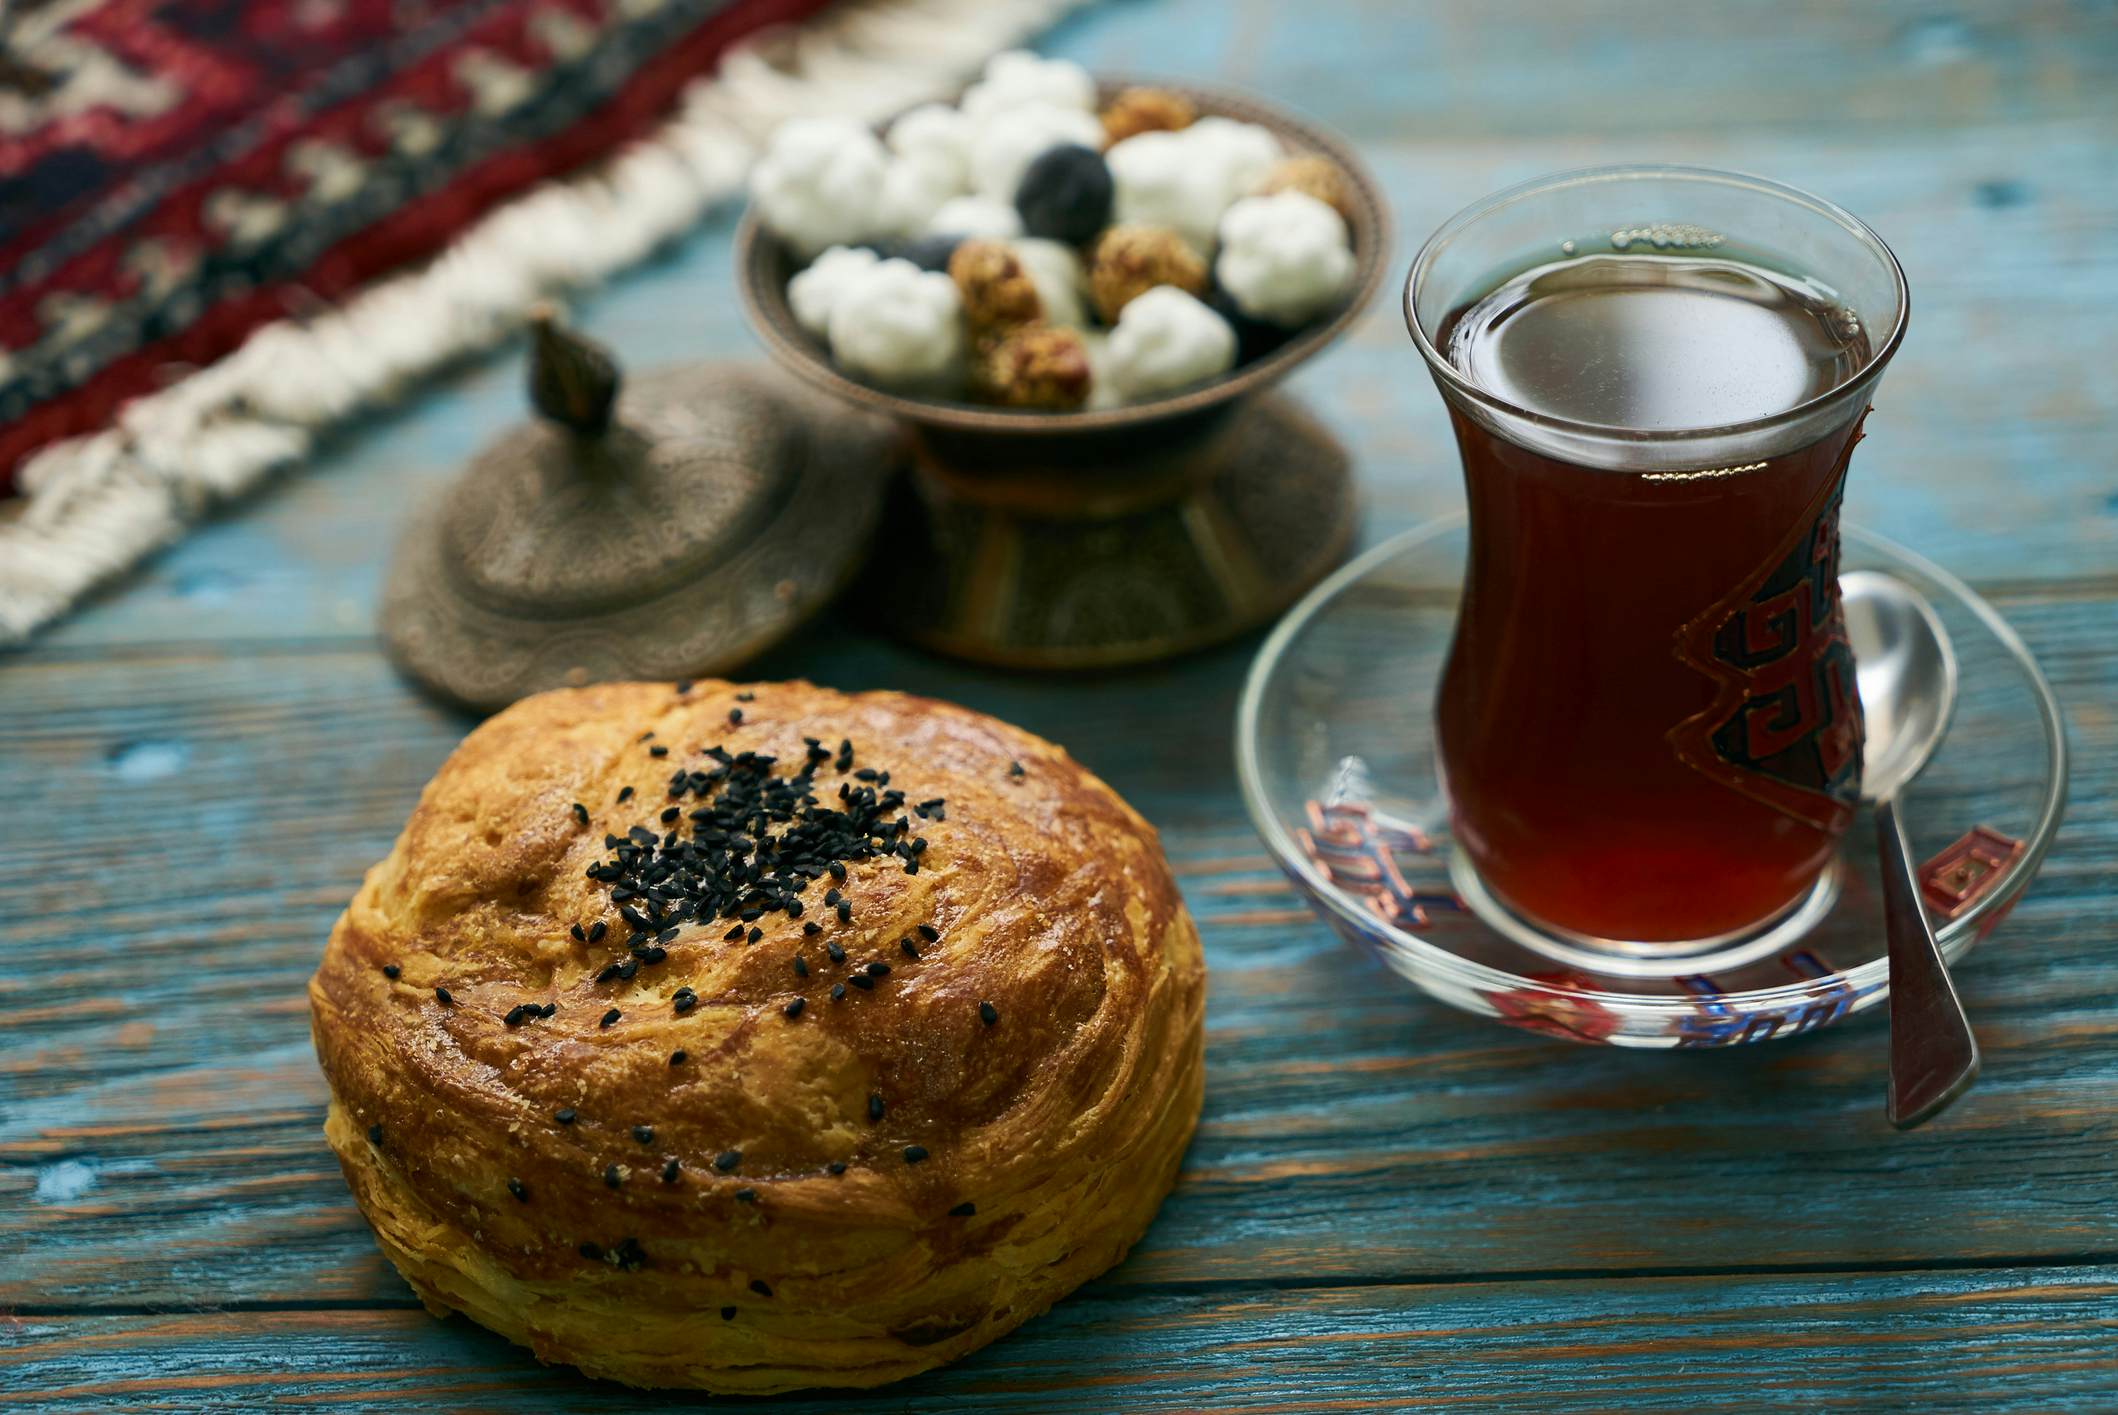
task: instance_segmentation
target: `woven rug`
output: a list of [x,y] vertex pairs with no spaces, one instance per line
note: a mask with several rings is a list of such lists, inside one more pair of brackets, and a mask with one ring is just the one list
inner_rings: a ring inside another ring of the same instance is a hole
[[1079,1],[1072,0],[638,0],[19,0],[0,9],[0,486],[21,494],[0,506],[0,644],[18,643],[225,500],[301,459],[323,429],[392,398],[436,366],[507,338],[537,297],[587,287],[638,261],[737,194],[762,139],[784,118],[827,111],[872,118],[961,86],[991,52],[1022,42]]

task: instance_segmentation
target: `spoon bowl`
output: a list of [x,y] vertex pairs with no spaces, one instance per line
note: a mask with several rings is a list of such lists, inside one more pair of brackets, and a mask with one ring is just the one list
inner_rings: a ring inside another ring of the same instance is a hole
[[1877,571],[1851,571],[1839,577],[1847,632],[1854,654],[1865,723],[1862,798],[1872,803],[1894,798],[1926,764],[1944,735],[1957,694],[1958,667],[1949,636],[1934,608],[1900,579]]

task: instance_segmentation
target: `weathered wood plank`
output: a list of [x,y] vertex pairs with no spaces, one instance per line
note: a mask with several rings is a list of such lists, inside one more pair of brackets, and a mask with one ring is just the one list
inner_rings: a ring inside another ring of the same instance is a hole
[[[2081,766],[2069,828],[2030,897],[1962,979],[1989,1053],[1982,1087],[1941,1125],[1897,1138],[1880,1118],[1881,1036],[1874,1021],[1740,1055],[1671,1057],[1592,1053],[1495,1029],[1418,999],[1316,926],[1256,848],[1228,781],[1228,733],[1243,651],[1106,681],[1045,682],[937,664],[828,627],[775,655],[767,673],[922,688],[997,712],[1065,741],[1159,822],[1207,938],[1210,970],[1208,1110],[1179,1192],[1119,1282],[1145,1283],[1796,1263],[2034,1260],[2118,1252],[2117,958],[2108,860],[2118,845],[2118,719],[2107,708],[2118,676],[2118,602],[2023,603],[2016,617],[2074,705]],[[91,702],[115,665],[44,657],[14,665],[0,701],[0,775],[19,792],[0,902],[12,942],[0,1002],[0,1301],[169,1306],[195,1300],[387,1299],[405,1291],[379,1262],[318,1134],[322,1091],[309,1054],[301,990],[331,920],[463,723],[410,697],[370,651],[334,645],[262,657],[191,650],[129,656],[121,698]],[[104,845],[119,826],[154,837],[146,868],[114,863]],[[1727,1195],[1751,1195],[1770,1226],[1729,1227]]]
[[[1130,1293],[1096,1286],[958,1365],[884,1390],[749,1402],[712,1400],[713,1410],[1039,1411],[1061,1405],[1134,1411],[1362,1411],[1488,1404],[1553,1411],[1731,1408],[2093,1411],[2107,1408],[2110,1351],[2118,1333],[2118,1269],[2095,1269],[1338,1287],[1217,1293]],[[549,1369],[461,1320],[442,1324],[417,1310],[235,1312],[93,1318],[31,1315],[0,1324],[0,1401],[44,1402],[82,1412],[296,1404],[401,1411],[642,1409],[646,1397]]]

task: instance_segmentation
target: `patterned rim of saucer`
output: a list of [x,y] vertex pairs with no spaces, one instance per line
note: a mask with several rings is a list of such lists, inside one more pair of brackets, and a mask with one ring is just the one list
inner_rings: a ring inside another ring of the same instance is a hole
[[[1428,993],[1463,1010],[1565,1040],[1649,1048],[1702,1048],[1805,1034],[1871,1007],[1888,995],[1887,963],[1867,812],[1847,834],[1833,895],[1811,928],[1765,954],[1705,973],[1686,973],[1681,958],[1657,975],[1559,962],[1510,939],[1469,908],[1451,880],[1447,815],[1433,771],[1430,722],[1432,694],[1454,622],[1465,541],[1461,514],[1418,526],[1370,550],[1318,585],[1272,632],[1250,670],[1237,713],[1236,766],[1247,809],[1276,861],[1325,922]],[[1903,805],[1921,859],[1922,892],[1945,953],[1954,961],[1998,926],[2037,870],[2064,812],[2067,750],[2060,710],[2036,661],[2002,617],[1959,580],[1908,549],[1849,525],[1843,528],[1843,569],[1881,569],[1924,593],[1941,614],[1963,664],[1963,690],[1947,735]]]

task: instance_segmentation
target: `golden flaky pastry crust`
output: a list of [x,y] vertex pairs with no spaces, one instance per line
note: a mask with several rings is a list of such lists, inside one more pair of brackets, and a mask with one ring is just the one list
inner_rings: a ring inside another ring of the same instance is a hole
[[[333,1094],[325,1131],[384,1252],[436,1313],[460,1311],[549,1360],[636,1385],[763,1393],[809,1386],[878,1384],[942,1364],[1003,1334],[1119,1259],[1144,1230],[1174,1178],[1200,1105],[1203,972],[1199,942],[1151,828],[1104,784],[1042,739],[956,706],[892,693],[846,695],[807,684],[609,684],[521,701],[472,732],[427,787],[403,834],[337,922],[310,992],[314,1040]],[[726,939],[729,919],[687,925],[629,979],[596,976],[629,953],[612,885],[586,876],[635,825],[661,833],[673,770],[715,768],[704,748],[771,753],[782,777],[805,761],[805,738],[855,745],[852,771],[821,763],[812,794],[834,809],[840,784],[905,792],[903,845],[924,838],[916,874],[895,854],[852,861],[842,888],[852,922],[825,903],[828,874],[802,891],[803,917],[763,913],[756,942]],[[832,987],[873,961],[891,969],[832,1001]]]

